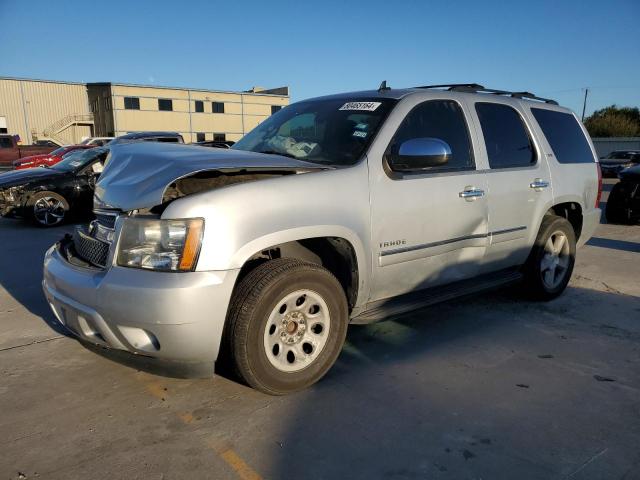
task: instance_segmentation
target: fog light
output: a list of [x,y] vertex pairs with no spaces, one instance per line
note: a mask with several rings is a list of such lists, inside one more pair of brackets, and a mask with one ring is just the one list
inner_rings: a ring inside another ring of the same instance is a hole
[[156,337],[151,333],[142,329],[133,327],[119,326],[120,331],[126,339],[128,343],[132,345],[135,349],[150,352],[155,352],[160,350],[160,344]]

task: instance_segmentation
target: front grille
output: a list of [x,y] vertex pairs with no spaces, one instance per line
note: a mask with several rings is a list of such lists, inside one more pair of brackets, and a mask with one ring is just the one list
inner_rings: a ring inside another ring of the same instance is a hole
[[117,217],[117,215],[111,214],[107,214],[95,212],[96,219],[98,223],[105,227],[110,229],[114,229]]
[[77,228],[74,233],[73,240],[74,248],[78,256],[89,263],[104,268],[106,264],[109,252],[110,245],[109,244],[96,239],[87,234],[82,228]]

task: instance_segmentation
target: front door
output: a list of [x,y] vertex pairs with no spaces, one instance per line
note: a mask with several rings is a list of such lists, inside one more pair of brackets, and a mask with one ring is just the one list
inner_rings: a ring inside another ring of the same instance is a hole
[[[370,301],[380,300],[421,289],[471,277],[479,271],[487,243],[488,217],[487,179],[485,174],[478,171],[473,153],[475,136],[470,134],[463,106],[454,100],[444,99],[400,104],[393,113],[393,121],[399,124],[388,144],[373,148],[368,159],[370,172],[373,277],[370,293]],[[445,141],[452,153],[446,164],[413,172],[395,170],[388,157],[399,151],[402,144],[415,139],[435,139]]]

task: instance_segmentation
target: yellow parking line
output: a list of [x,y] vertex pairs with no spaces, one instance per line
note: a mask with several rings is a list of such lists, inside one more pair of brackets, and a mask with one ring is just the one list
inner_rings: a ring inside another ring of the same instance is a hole
[[179,413],[178,416],[185,424],[190,424],[193,422],[194,418],[192,414],[188,412],[184,412],[186,413]]
[[235,451],[230,448],[227,448],[223,450],[217,450],[213,447],[218,454],[236,473],[242,480],[262,480],[262,477],[256,472],[245,462],[240,457]]
[[[211,441],[207,444],[237,475],[242,480],[262,480],[262,477],[254,470],[231,448],[227,446],[221,448],[216,446],[215,442]],[[156,381],[147,381],[138,377],[145,385],[148,392],[157,399],[165,401],[168,397],[168,390],[160,383]],[[189,412],[175,413],[181,421],[187,425],[191,424],[194,420],[193,414]]]

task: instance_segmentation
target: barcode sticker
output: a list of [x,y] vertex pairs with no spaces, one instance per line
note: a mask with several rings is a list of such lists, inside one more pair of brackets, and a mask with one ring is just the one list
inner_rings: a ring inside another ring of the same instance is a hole
[[381,102],[348,102],[343,105],[339,110],[345,110],[366,111],[375,111],[381,104]]

